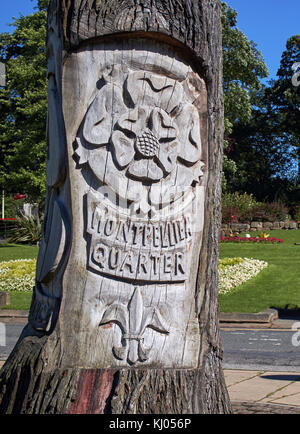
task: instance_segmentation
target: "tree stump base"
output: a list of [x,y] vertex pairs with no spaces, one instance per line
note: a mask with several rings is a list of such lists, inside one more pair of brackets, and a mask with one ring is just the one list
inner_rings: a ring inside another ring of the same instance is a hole
[[[15,348],[2,368],[0,374],[0,414],[174,414],[206,414],[231,413],[231,406],[229,401],[219,357],[212,353],[208,359],[211,362],[202,368],[186,370],[178,369],[87,369],[77,368],[61,369],[55,368],[50,370],[43,355],[43,351],[47,343],[47,338],[27,337]],[[214,369],[214,377],[209,375]]]

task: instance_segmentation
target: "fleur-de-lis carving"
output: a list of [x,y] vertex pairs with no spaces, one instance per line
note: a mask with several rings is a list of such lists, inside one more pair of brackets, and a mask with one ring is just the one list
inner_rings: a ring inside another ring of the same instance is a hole
[[144,362],[149,359],[149,355],[151,348],[144,348],[144,333],[147,328],[151,328],[160,333],[169,334],[169,324],[155,307],[145,307],[143,301],[140,289],[136,287],[130,300],[128,305],[114,303],[106,309],[100,322],[100,326],[111,323],[117,324],[122,331],[121,346],[113,345],[113,352],[116,358],[123,360],[127,358],[128,363],[135,364],[137,361]]

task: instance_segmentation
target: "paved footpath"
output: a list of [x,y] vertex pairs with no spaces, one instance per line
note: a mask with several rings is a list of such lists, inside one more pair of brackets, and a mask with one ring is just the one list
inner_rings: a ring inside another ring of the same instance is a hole
[[300,414],[300,373],[260,371],[228,370],[224,370],[225,379],[228,391],[233,407],[234,414],[273,414]]

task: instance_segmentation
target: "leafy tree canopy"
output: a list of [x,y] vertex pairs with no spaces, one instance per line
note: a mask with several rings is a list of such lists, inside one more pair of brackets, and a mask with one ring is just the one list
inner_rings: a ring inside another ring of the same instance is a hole
[[257,49],[255,43],[249,40],[237,27],[237,12],[230,7],[228,7],[226,3],[222,3],[223,55],[223,78],[224,100],[224,109],[225,113],[224,120],[225,132],[224,145],[223,180],[222,185],[224,192],[228,187],[228,180],[236,177],[238,168],[235,160],[229,157],[229,145],[234,126],[239,123],[247,123],[251,119],[253,100],[256,94],[262,89],[260,79],[268,76],[268,71],[261,54]]
[[277,114],[279,122],[280,122],[281,130],[289,134],[291,145],[296,146],[298,155],[300,158],[300,124],[299,120],[300,98],[300,85],[296,86],[293,77],[296,72],[295,68],[300,69],[300,35],[295,35],[288,39],[286,46],[286,50],[283,52],[279,69],[277,73],[277,79],[272,81],[270,86],[267,90],[267,97],[272,105],[272,110]]
[[230,146],[227,150],[227,158],[231,159],[236,163],[237,171],[227,183],[230,190],[245,191],[253,194],[260,200],[269,200],[280,199],[291,205],[300,200],[299,177],[297,173],[297,159],[300,155],[300,129],[299,124],[300,86],[293,86],[294,65],[300,61],[300,36],[293,36],[287,41],[286,48],[282,55],[281,61],[276,80],[271,80],[268,87],[263,87],[252,99],[254,106],[250,122],[246,123],[240,122],[235,125],[230,136]]
[[246,122],[250,120],[252,109],[252,98],[262,87],[260,80],[268,76],[268,71],[263,58],[260,52],[253,41],[249,41],[245,35],[237,28],[237,12],[223,2],[222,7],[223,46],[223,79],[225,112],[225,131],[228,135],[232,130],[233,125],[237,122]]
[[45,175],[46,155],[45,126],[46,122],[47,102],[46,57],[45,53],[47,4],[46,0],[39,0],[36,13],[16,19],[14,23],[15,30],[12,34],[8,33],[0,33],[0,60],[6,64],[6,88],[0,90],[0,184],[7,192],[17,192],[26,193],[31,201],[41,201],[45,194]]

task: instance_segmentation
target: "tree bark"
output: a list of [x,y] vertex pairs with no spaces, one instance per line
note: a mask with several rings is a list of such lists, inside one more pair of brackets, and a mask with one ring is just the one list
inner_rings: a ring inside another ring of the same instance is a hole
[[153,1],[127,0],[51,0],[48,13],[48,61],[49,95],[46,222],[37,264],[36,281],[28,324],[0,373],[0,413],[113,414],[206,414],[231,413],[231,408],[222,370],[222,351],[218,321],[218,262],[223,131],[222,60],[220,5],[219,0],[157,0]]

